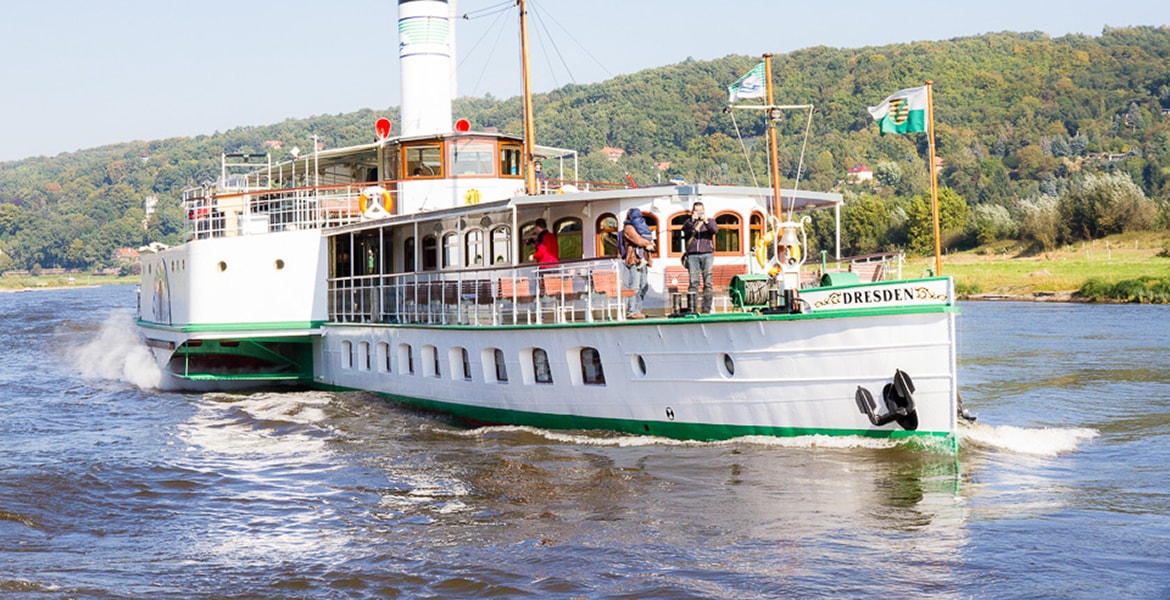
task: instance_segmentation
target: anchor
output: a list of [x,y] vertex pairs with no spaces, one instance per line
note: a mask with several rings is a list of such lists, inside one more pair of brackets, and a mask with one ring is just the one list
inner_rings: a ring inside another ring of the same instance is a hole
[[915,387],[909,375],[897,368],[894,375],[892,383],[888,383],[883,387],[882,396],[887,412],[880,416],[876,414],[877,405],[871,392],[862,386],[858,386],[855,396],[855,400],[861,412],[867,416],[873,425],[879,427],[895,421],[904,429],[910,431],[916,430],[918,426],[918,419],[913,398]]

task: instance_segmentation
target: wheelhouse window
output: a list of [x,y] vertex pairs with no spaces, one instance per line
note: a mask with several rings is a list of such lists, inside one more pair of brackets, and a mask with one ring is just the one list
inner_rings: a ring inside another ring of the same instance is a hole
[[535,382],[539,384],[553,384],[551,368],[546,350],[539,348],[534,348],[532,352],[533,370]]
[[495,227],[491,230],[490,237],[492,264],[499,265],[511,263],[512,246],[510,234],[511,230],[510,226],[504,225],[500,225]]
[[512,178],[523,178],[522,153],[522,148],[521,144],[513,142],[501,142],[499,147],[500,167],[499,172],[501,177]]
[[582,380],[585,385],[605,385],[605,377],[599,353],[597,349],[591,347],[581,348],[580,354],[582,373]]
[[428,235],[423,238],[422,247],[423,256],[422,257],[422,271],[432,271],[438,269],[438,243],[437,238],[433,235]]
[[465,252],[466,262],[465,266],[470,267],[484,266],[484,250],[485,248],[484,231],[480,229],[474,229],[469,231],[465,235]]
[[613,214],[606,213],[598,217],[596,224],[596,256],[600,257],[607,256],[618,256],[618,251],[617,238],[619,229],[619,225],[617,219]]
[[737,255],[742,254],[741,237],[741,220],[738,214],[727,212],[716,215],[715,221],[718,227],[715,239],[715,254],[732,254]]
[[554,231],[557,237],[560,260],[579,259],[583,257],[582,232],[582,220],[575,217],[567,217],[554,222]]
[[455,232],[448,232],[443,237],[442,269],[458,267],[459,237]]
[[444,176],[443,170],[441,145],[437,143],[405,145],[402,151],[405,170],[403,179],[431,178],[439,178]]
[[455,177],[470,176],[491,176],[495,174],[493,160],[495,145],[490,141],[479,139],[457,139],[448,142],[448,164],[451,172]]

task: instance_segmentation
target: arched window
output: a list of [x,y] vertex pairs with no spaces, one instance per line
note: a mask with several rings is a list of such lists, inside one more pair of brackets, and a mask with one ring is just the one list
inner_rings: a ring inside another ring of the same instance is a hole
[[763,236],[765,219],[763,214],[759,212],[753,212],[750,217],[749,226],[749,249],[753,249],[758,245],[759,241]]
[[408,237],[404,242],[403,263],[403,272],[414,272],[415,268],[415,237]]
[[342,369],[353,369],[353,355],[352,342],[348,341],[343,341],[341,344],[341,350],[340,354],[341,366]]
[[422,271],[432,271],[438,269],[438,245],[437,238],[433,235],[428,235],[423,238],[422,247]]
[[[650,229],[652,233],[652,238],[656,246],[659,246],[659,222],[657,216],[648,212],[644,212],[643,215],[647,225]],[[661,248],[656,248],[658,251],[658,255],[661,255]]]
[[534,380],[539,384],[552,384],[553,382],[550,363],[549,362],[547,353],[544,349],[538,348],[534,348],[532,353]]
[[741,219],[738,214],[731,212],[724,212],[716,215],[715,221],[718,228],[715,238],[715,254],[720,255],[742,255],[742,243]]
[[683,226],[690,216],[690,212],[682,212],[672,216],[669,222],[670,239],[669,242],[669,255],[680,255],[686,252],[686,241],[683,230]]
[[484,266],[485,235],[483,229],[472,229],[465,234],[465,252],[466,262],[465,266],[470,267]]
[[399,344],[399,362],[400,368],[405,367],[403,370],[404,374],[414,375],[413,353],[411,345],[407,344]]
[[579,259],[583,257],[582,233],[582,220],[575,217],[567,217],[554,222],[553,230],[557,238],[560,260],[566,260]]
[[385,342],[379,342],[377,346],[377,359],[380,370],[387,373],[391,372],[391,356],[389,344]]
[[454,378],[460,377],[466,381],[471,381],[472,379],[469,354],[466,348],[456,347],[449,350],[449,358],[451,362],[451,377]]
[[525,263],[535,262],[533,255],[535,250],[535,245],[529,241],[534,240],[535,234],[533,229],[535,226],[535,221],[530,221],[520,224],[520,237],[522,244],[520,251],[520,262]]
[[498,348],[494,350],[495,373],[497,381],[506,383],[508,379],[504,353]]
[[605,213],[598,217],[596,224],[596,257],[613,256],[618,256],[617,236],[619,232],[619,224],[617,219],[612,213]]
[[605,385],[605,378],[599,353],[597,349],[591,347],[581,348],[580,354],[582,373],[582,380],[585,385]]
[[490,241],[492,264],[497,265],[506,264],[510,264],[512,259],[511,228],[507,225],[501,225],[493,228],[490,233]]
[[363,341],[358,343],[358,350],[359,370],[367,370],[367,371],[371,369],[371,356],[368,342]]
[[444,233],[443,241],[442,268],[446,269],[459,266],[458,260],[459,242],[458,235],[454,232]]

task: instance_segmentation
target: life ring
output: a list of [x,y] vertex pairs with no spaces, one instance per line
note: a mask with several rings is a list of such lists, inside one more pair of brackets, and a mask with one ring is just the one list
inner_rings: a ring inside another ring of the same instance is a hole
[[382,201],[383,207],[388,213],[393,213],[393,199],[390,192],[379,186],[373,186],[362,191],[359,197],[359,212],[364,214],[369,207],[370,199],[380,196]]

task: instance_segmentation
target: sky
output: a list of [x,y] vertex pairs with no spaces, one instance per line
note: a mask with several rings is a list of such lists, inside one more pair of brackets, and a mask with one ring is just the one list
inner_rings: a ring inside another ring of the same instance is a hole
[[[400,101],[395,0],[5,0],[0,16],[0,161],[56,154],[113,143],[217,133],[241,126],[274,124],[287,119],[397,106]],[[952,38],[999,31],[1044,31],[1056,37],[1070,33],[1099,35],[1105,26],[1170,25],[1170,5],[1164,0],[1135,0],[1042,2],[991,0],[934,3],[934,11],[915,11],[911,2],[740,0],[530,0],[533,87],[537,94],[570,83],[587,84],[652,67],[737,54],[785,53],[817,45],[850,48]],[[457,21],[458,95],[505,97],[520,94],[516,14],[507,0],[458,0],[457,13],[475,17]]]

